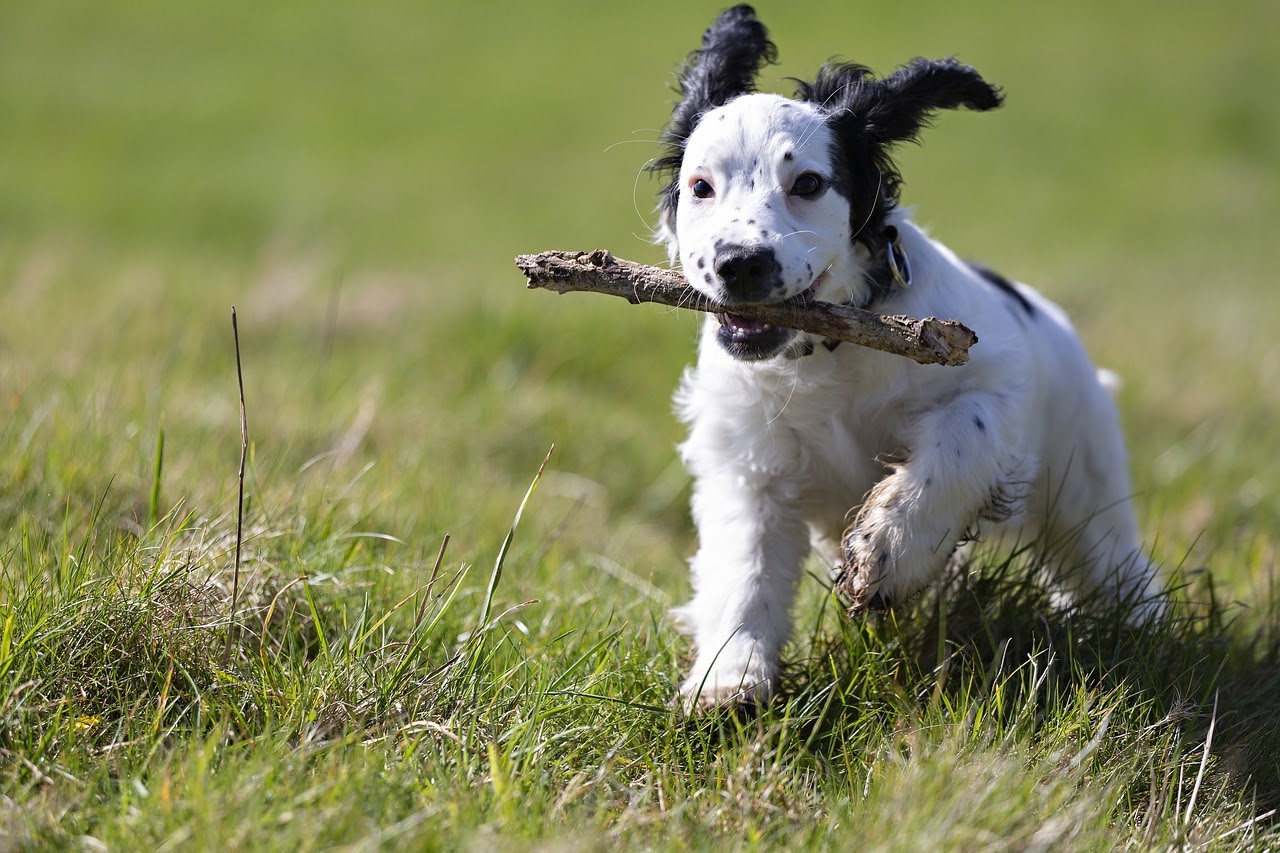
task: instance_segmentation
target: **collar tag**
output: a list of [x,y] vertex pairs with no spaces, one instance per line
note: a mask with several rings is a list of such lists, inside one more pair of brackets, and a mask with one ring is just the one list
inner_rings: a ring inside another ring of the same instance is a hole
[[893,278],[900,286],[905,287],[909,286],[911,282],[911,271],[907,256],[901,245],[900,234],[895,226],[888,226],[885,230],[887,262]]

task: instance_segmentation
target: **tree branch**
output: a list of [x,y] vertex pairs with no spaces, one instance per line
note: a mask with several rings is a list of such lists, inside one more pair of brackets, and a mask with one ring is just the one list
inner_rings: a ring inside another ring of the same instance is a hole
[[978,341],[975,333],[955,320],[884,315],[848,306],[823,302],[791,300],[781,303],[726,306],[713,302],[689,286],[681,273],[616,258],[605,249],[588,252],[547,251],[534,255],[518,255],[515,262],[528,279],[528,288],[549,289],[561,294],[581,290],[623,297],[633,304],[649,302],[713,313],[728,312],[781,327],[791,328],[910,358],[922,364],[962,365],[968,361],[968,349]]

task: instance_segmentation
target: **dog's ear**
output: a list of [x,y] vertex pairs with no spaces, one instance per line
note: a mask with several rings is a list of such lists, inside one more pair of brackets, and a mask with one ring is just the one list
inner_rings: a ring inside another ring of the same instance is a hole
[[691,54],[679,74],[678,90],[681,96],[666,132],[666,142],[683,143],[705,113],[737,96],[754,90],[756,77],[762,64],[776,61],[776,46],[768,39],[767,30],[757,18],[752,6],[741,4],[722,13],[703,34],[702,47]]
[[[704,114],[737,96],[754,90],[756,77],[762,64],[776,61],[776,48],[750,5],[741,4],[724,11],[703,34],[701,48],[691,53],[678,75],[678,92],[681,99],[674,109],[671,120],[661,137],[666,152],[649,167],[654,171],[670,173],[679,171],[687,139]],[[664,217],[674,216],[674,179],[663,191],[662,207]]]
[[952,58],[937,60],[917,58],[880,82],[878,96],[871,105],[866,116],[867,132],[886,144],[913,140],[937,110],[964,108],[977,111],[986,111],[999,107],[1004,99],[1002,93],[983,79],[973,68]]
[[1004,98],[998,89],[987,83],[973,68],[954,59],[931,60],[915,59],[886,78],[878,79],[864,66],[853,64],[829,64],[823,67],[813,83],[799,83],[797,96],[814,104],[829,114],[828,123],[838,140],[837,171],[851,203],[851,229],[855,237],[865,232],[876,235],[888,211],[897,204],[901,180],[889,152],[896,143],[915,140],[937,110],[963,108],[986,111],[999,106]]
[[831,114],[833,125],[853,125],[874,144],[887,145],[913,140],[937,110],[963,108],[984,111],[999,107],[1004,98],[1000,90],[990,85],[971,67],[952,58],[933,60],[917,58],[882,80],[875,79],[866,67],[853,64],[830,64],[824,67],[813,84],[800,83],[798,96],[815,104]]

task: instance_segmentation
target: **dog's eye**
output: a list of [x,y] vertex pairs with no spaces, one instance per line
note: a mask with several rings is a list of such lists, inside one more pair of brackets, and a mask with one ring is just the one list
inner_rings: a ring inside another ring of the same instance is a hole
[[698,179],[691,184],[691,191],[695,198],[704,199],[714,196],[714,189],[706,180]]
[[821,177],[813,173],[802,173],[795,181],[791,190],[792,195],[804,198],[809,198],[819,195],[823,189],[823,182]]

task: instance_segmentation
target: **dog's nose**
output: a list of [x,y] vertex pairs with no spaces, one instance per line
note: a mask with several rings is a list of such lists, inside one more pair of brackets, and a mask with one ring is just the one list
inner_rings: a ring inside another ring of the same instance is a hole
[[780,269],[772,249],[755,246],[733,245],[720,248],[714,257],[714,268],[729,295],[737,300],[747,302],[765,300],[780,284]]

